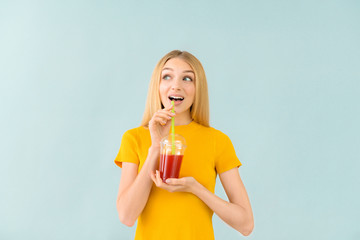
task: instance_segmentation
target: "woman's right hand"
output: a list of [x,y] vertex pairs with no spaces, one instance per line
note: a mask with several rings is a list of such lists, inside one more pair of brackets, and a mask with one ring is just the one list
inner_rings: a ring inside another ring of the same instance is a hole
[[176,116],[174,115],[176,114],[171,112],[172,107],[171,105],[168,107],[160,110],[155,113],[149,122],[149,127],[151,138],[152,143],[152,147],[160,147],[160,142],[162,138],[169,134],[170,129],[171,125],[171,117]]

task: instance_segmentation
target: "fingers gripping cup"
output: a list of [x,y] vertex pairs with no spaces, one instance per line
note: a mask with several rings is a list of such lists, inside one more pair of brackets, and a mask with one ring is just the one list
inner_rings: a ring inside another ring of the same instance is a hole
[[162,139],[160,143],[161,148],[160,155],[160,177],[164,183],[168,178],[178,178],[179,176],[181,166],[184,154],[186,148],[186,144],[185,139],[181,135],[175,134],[170,134]]

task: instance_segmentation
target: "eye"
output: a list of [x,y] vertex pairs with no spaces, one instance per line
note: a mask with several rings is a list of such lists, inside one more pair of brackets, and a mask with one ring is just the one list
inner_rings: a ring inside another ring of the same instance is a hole
[[170,78],[170,76],[169,75],[165,75],[161,78],[164,80],[169,80]]
[[182,79],[185,81],[191,81],[189,82],[193,81],[192,78],[191,78],[187,76]]

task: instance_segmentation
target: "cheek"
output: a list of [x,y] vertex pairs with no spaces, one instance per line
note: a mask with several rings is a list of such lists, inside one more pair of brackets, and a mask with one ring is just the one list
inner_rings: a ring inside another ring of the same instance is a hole
[[188,96],[192,99],[192,103],[194,101],[195,97],[195,86],[190,86],[192,87],[189,86],[188,90],[187,88],[187,92]]
[[166,91],[166,86],[164,84],[160,84],[159,88],[159,92],[161,97],[166,96],[167,90]]

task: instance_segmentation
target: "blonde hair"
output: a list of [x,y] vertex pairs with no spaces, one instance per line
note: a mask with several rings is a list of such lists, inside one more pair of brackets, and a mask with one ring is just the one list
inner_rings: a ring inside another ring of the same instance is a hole
[[204,126],[209,127],[209,103],[207,82],[205,72],[199,60],[194,56],[188,52],[184,51],[174,50],[164,56],[157,64],[152,74],[151,80],[149,86],[146,104],[144,113],[141,125],[148,128],[148,124],[155,112],[159,110],[163,107],[161,102],[159,88],[161,77],[161,73],[163,68],[167,61],[173,58],[179,58],[183,60],[188,63],[194,72],[195,76],[195,97],[193,105],[190,108],[190,112],[192,120]]

